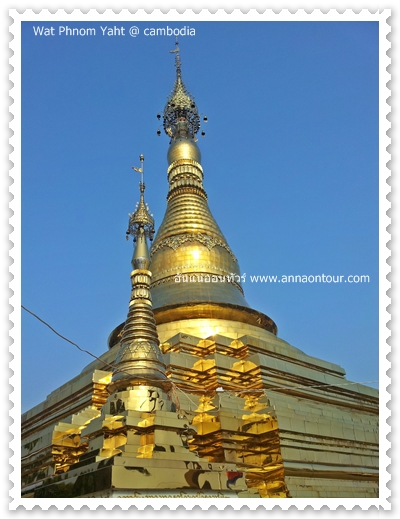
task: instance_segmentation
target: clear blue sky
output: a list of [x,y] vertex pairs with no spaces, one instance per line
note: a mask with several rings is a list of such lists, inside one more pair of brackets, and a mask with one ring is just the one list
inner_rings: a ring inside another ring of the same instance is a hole
[[[341,364],[350,380],[363,382],[378,380],[378,22],[290,22],[187,23],[197,34],[180,39],[183,78],[203,114],[207,114],[206,138],[199,140],[210,208],[247,276],[244,288],[248,304],[275,319],[279,336],[310,355]],[[106,351],[108,334],[126,318],[129,299],[132,242],[124,240],[128,217],[138,198],[138,175],[130,170],[142,152],[146,159],[146,196],[158,226],[166,210],[168,137],[155,135],[159,124],[155,114],[161,112],[174,82],[173,37],[144,37],[144,27],[183,27],[183,23],[136,23],[142,34],[138,37],[101,37],[100,23],[68,23],[69,27],[96,27],[96,37],[34,36],[33,25],[53,26],[57,34],[58,23],[23,23],[22,74],[22,303],[74,342],[98,355]],[[23,312],[22,345],[22,409],[27,410],[82,370],[92,359],[59,338],[31,316]],[[370,284],[250,284],[249,275],[370,275]],[[131,22],[116,24],[129,30]]]

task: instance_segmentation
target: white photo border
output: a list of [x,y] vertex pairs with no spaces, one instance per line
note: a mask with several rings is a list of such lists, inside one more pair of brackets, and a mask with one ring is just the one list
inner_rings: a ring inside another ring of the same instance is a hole
[[[13,197],[10,207],[14,213],[9,222],[14,229],[10,236],[13,246],[10,252],[13,263],[9,270],[13,277],[10,287],[13,292],[10,303],[13,309],[10,317],[13,327],[10,334],[14,342],[10,350],[13,357],[10,366],[13,374],[9,382],[13,388],[10,398],[13,404],[10,414],[13,422],[9,430],[13,436],[10,447],[13,452],[10,462],[13,468],[10,478],[12,484],[10,510],[16,510],[19,506],[29,510],[38,505],[44,511],[54,506],[59,510],[72,506],[76,511],[86,505],[90,510],[94,510],[100,505],[109,511],[116,505],[125,510],[132,507],[143,511],[150,504],[157,511],[163,506],[175,510],[179,505],[189,510],[198,505],[205,511],[213,505],[222,511],[229,504],[235,511],[246,505],[252,510],[261,506],[269,510],[277,506],[284,510],[294,506],[301,510],[311,505],[315,511],[327,506],[333,511],[343,505],[347,511],[359,506],[363,511],[376,506],[390,511],[389,471],[390,459],[388,455],[390,444],[388,437],[391,429],[388,423],[390,395],[388,389],[390,382],[388,374],[390,363],[387,356],[390,351],[388,346],[390,314],[387,309],[390,303],[388,294],[391,284],[388,279],[390,251],[386,245],[391,239],[387,229],[391,222],[388,213],[391,204],[388,199],[390,172],[388,168],[390,139],[387,134],[391,126],[388,118],[390,107],[387,101],[391,94],[388,85],[391,78],[388,68],[391,61],[388,55],[390,44],[388,37],[391,29],[388,20],[392,12],[387,9],[374,12],[364,9],[357,13],[352,10],[346,10],[341,13],[333,9],[324,13],[320,10],[290,12],[286,9],[276,12],[268,9],[261,14],[251,8],[246,14],[235,8],[230,14],[220,8],[214,14],[205,9],[197,13],[192,10],[186,10],[181,13],[173,9],[164,13],[157,9],[147,13],[142,9],[132,13],[125,9],[117,13],[109,9],[101,13],[93,9],[85,13],[75,9],[69,13],[64,10],[58,10],[53,13],[46,9],[36,13],[29,9],[21,13],[14,9],[9,11],[13,22],[10,28],[13,39],[10,45],[13,54],[10,60],[13,71],[10,76],[13,86],[10,92],[13,102],[10,108],[13,119],[10,125],[13,135],[9,142],[13,148],[10,158],[13,165],[10,175],[12,183],[10,190]],[[19,456],[21,416],[20,410],[21,366],[20,348],[21,340],[21,99],[21,26],[23,21],[44,21],[145,21],[184,22],[215,21],[224,22],[243,21],[379,21],[379,279],[379,306],[380,446],[380,489],[378,498],[352,499],[335,499],[331,498],[275,500],[229,499],[160,499],[127,501],[119,499],[43,499],[39,500],[21,499],[20,485],[21,473]]]

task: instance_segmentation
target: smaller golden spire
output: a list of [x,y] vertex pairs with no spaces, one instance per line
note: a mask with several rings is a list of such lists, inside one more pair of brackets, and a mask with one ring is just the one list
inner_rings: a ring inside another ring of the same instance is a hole
[[140,155],[140,160],[143,167],[134,169],[142,174],[142,178],[139,185],[140,189],[140,201],[135,212],[130,215],[127,236],[132,235],[135,245],[132,262],[133,270],[131,274],[132,289],[128,315],[121,336],[121,345],[115,361],[112,379],[108,389],[112,392],[136,385],[147,385],[164,387],[168,380],[165,371],[165,366],[159,346],[159,341],[152,306],[150,287],[152,274],[148,269],[150,262],[147,238],[152,239],[154,232],[154,221],[144,200],[144,191],[143,172],[144,156]]

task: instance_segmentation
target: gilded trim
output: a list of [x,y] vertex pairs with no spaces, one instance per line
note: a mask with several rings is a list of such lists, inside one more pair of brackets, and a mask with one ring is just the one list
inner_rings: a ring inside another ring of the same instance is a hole
[[171,248],[175,251],[182,245],[187,242],[191,242],[196,241],[204,245],[210,250],[216,246],[224,248],[232,257],[234,262],[238,261],[229,247],[226,243],[219,239],[205,234],[197,233],[191,233],[189,234],[182,234],[168,237],[153,245],[150,252],[151,257],[159,250],[167,246]]
[[187,185],[185,186],[181,186],[175,187],[171,189],[167,196],[167,202],[168,202],[173,198],[178,195],[184,194],[187,193],[194,194],[200,196],[204,199],[207,200],[208,198],[206,193],[203,188],[194,186]]
[[180,165],[191,165],[197,169],[203,174],[203,170],[201,165],[196,161],[192,159],[179,159],[175,161],[168,167],[168,168],[167,172],[168,176],[173,169]]
[[244,295],[244,292],[240,284],[234,280],[235,277],[240,279],[239,275],[232,274],[227,276],[223,275],[219,275],[202,272],[192,272],[184,274],[178,274],[166,277],[152,283],[150,287],[151,289],[162,284],[175,282],[176,283],[219,283],[217,282],[225,283],[229,283],[236,288]]

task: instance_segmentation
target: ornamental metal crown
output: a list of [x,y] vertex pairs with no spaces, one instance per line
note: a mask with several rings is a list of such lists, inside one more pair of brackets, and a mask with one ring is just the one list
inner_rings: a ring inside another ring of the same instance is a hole
[[194,138],[200,127],[200,118],[194,98],[187,89],[182,80],[181,73],[181,62],[179,52],[178,42],[176,42],[176,48],[170,52],[175,54],[176,79],[174,88],[168,98],[167,103],[164,109],[163,118],[163,125],[165,133],[172,138],[176,138],[180,136]]

